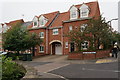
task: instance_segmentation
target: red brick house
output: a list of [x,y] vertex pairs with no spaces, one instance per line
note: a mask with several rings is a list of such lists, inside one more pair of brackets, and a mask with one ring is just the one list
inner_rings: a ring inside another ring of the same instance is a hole
[[[84,27],[85,29],[86,23],[87,21],[92,18],[96,18],[100,16],[100,12],[99,5],[97,1],[94,2],[85,3],[78,5],[72,5],[68,11],[63,13],[61,13],[58,11],[45,14],[43,14],[39,16],[35,16],[33,19],[33,23],[28,28],[30,32],[36,33],[43,39],[43,43],[39,46],[36,46],[35,50],[35,54],[36,56],[42,54],[49,54],[64,55],[68,54],[70,52],[76,51],[76,47],[75,47],[74,43],[69,43],[68,38],[63,35],[65,34],[71,30],[81,28],[81,31]],[[80,47],[83,47],[83,49],[87,49],[89,43],[86,40],[85,43]]]

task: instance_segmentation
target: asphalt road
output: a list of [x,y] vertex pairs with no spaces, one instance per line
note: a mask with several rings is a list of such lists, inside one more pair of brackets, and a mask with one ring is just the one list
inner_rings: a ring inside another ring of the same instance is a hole
[[48,73],[52,73],[55,74],[60,75],[67,79],[70,78],[118,78],[118,72],[119,74],[118,67],[118,62],[113,62],[111,63],[94,64],[71,64],[61,68],[54,70]]

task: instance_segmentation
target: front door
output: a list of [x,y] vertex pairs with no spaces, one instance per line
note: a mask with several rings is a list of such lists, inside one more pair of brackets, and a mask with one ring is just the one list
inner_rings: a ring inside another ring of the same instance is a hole
[[55,54],[58,55],[62,55],[62,48],[61,44],[55,44]]
[[74,52],[75,46],[74,48],[74,43],[70,43],[70,52]]

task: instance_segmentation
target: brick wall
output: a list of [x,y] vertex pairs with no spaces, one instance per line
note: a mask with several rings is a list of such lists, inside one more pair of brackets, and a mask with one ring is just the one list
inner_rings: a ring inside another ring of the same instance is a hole
[[[38,46],[36,46],[35,52],[35,56],[41,55],[42,54],[46,54],[46,29],[33,29],[35,30],[31,30],[28,32],[35,33],[36,33],[38,36],[40,32],[44,32],[44,38],[42,38],[43,42],[43,43]],[[40,48],[40,45],[44,46],[44,52],[41,53],[40,50],[39,46]]]
[[[82,54],[82,52],[80,53],[69,53],[68,58],[69,59],[77,59],[84,60],[93,59],[100,58],[109,57],[110,50],[106,50],[104,51],[96,51],[96,54]],[[93,51],[92,50],[92,52],[93,52]]]

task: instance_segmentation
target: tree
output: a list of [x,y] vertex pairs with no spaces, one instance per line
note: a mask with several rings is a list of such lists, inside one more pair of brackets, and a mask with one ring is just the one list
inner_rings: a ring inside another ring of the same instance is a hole
[[120,46],[120,33],[119,33],[116,31],[114,31],[112,35],[113,37],[113,38],[112,42],[114,46],[115,42],[119,43]]
[[113,39],[112,36],[112,29],[108,24],[105,19],[106,18],[104,18],[100,16],[100,17],[96,19],[94,18],[91,19],[86,23],[87,25],[83,31],[82,30],[82,33],[80,29],[73,30],[67,33],[66,36],[68,37],[71,42],[75,42],[75,43],[80,51],[81,49],[81,43],[83,43],[85,41],[89,41],[90,43],[89,49],[94,50],[99,49],[99,46],[102,44],[103,45],[105,49],[109,48],[112,40]]
[[112,36],[112,28],[111,28],[109,24],[108,26],[108,24],[105,19],[106,18],[104,18],[100,16],[98,19],[93,19],[95,18],[91,19],[88,23],[88,26],[86,30],[87,32],[92,34],[93,35],[92,39],[93,37],[93,44],[95,44],[95,49],[99,49],[99,47],[101,44],[105,47],[103,48],[109,48],[110,46],[109,45],[111,44]]
[[69,32],[66,34],[64,35],[67,37],[68,37],[70,42],[74,42],[76,46],[77,46],[79,51],[81,50],[81,43],[84,43],[85,40],[88,41],[92,40],[90,38],[90,34],[88,34],[84,31],[85,32],[81,32],[80,29],[76,29],[74,30],[73,30]]
[[25,29],[21,28],[21,24],[17,24],[13,26],[12,25],[12,29],[10,29],[5,33],[3,35],[3,47],[5,50],[14,51],[18,51],[16,52],[23,51],[24,51],[31,48],[32,47],[40,44],[42,41],[39,36],[35,34],[31,34]]

